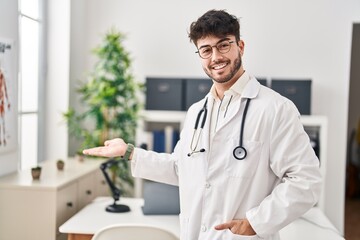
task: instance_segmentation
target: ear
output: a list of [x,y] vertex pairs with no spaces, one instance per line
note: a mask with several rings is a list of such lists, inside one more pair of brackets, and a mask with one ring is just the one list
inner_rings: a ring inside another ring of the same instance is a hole
[[240,50],[241,55],[243,55],[244,51],[245,44],[243,40],[239,40],[237,43],[238,46]]

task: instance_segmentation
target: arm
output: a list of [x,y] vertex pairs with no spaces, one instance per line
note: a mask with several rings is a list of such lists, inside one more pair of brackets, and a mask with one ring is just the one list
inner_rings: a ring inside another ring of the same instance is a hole
[[318,200],[320,194],[321,178],[319,166],[319,162],[309,142],[309,138],[304,130],[299,118],[299,114],[294,105],[290,102],[286,101],[278,107],[273,117],[269,139],[269,149],[270,153],[269,157],[270,167],[274,174],[280,179],[280,183],[274,188],[270,195],[265,198],[260,204],[247,212],[246,216],[256,233],[261,237],[265,237],[278,231],[299,217],[311,208]]
[[[303,129],[303,127],[298,117],[298,112],[291,102],[282,102],[267,118],[269,131],[267,143],[269,150],[268,163],[272,173],[276,175],[279,183],[274,187],[267,197],[262,200],[258,205],[246,212],[246,218],[242,219],[234,219],[226,223],[221,224],[215,227],[216,230],[230,229],[234,234],[247,235],[256,235],[263,237],[276,233],[282,228],[303,214],[315,204],[319,197],[321,180],[319,168],[319,161],[310,145],[308,136]],[[256,188],[256,186],[251,187]]]
[[[145,149],[135,148],[137,149],[130,154],[129,160],[131,160],[131,168],[133,176],[174,185],[178,185],[177,171],[176,160],[175,154],[162,153],[158,153],[151,151],[143,150]],[[97,147],[83,150],[83,154],[88,155],[103,157],[115,157],[124,156],[125,152],[128,147],[127,143],[125,143],[123,139],[116,138],[111,140],[105,141],[104,146]]]

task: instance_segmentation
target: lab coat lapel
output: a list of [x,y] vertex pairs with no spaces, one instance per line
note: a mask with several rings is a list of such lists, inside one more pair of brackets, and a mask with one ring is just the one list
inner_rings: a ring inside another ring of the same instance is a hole
[[244,90],[242,94],[242,98],[249,98],[251,99],[256,98],[260,90],[260,83],[253,77],[251,77],[249,81],[245,87]]
[[233,104],[236,104],[236,106],[231,108],[233,110],[229,110],[227,113],[226,119],[223,124],[219,127],[217,131],[219,131],[230,121],[240,112],[238,111],[243,111],[245,106],[245,102],[247,98],[253,99],[257,96],[260,89],[260,83],[253,77],[251,77],[249,81],[246,85],[243,91],[240,101],[233,101],[232,105]]

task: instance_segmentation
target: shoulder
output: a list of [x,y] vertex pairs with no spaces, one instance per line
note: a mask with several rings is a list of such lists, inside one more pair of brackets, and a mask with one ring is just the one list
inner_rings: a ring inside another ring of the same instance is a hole
[[258,102],[258,104],[268,111],[272,110],[272,111],[276,112],[283,111],[287,112],[291,112],[297,115],[300,115],[294,103],[289,99],[281,95],[275,91],[266,86],[260,85],[259,88],[260,88],[258,94],[256,98],[254,98],[254,102]]

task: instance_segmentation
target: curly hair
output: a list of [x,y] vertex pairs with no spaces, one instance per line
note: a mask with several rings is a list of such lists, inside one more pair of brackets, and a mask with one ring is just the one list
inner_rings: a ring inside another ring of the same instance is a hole
[[233,35],[236,37],[236,41],[240,41],[240,25],[237,17],[228,13],[224,10],[210,10],[207,12],[190,25],[190,31],[189,35],[190,41],[196,44],[198,40],[204,37],[211,36],[215,36],[220,38],[224,37],[228,35]]

